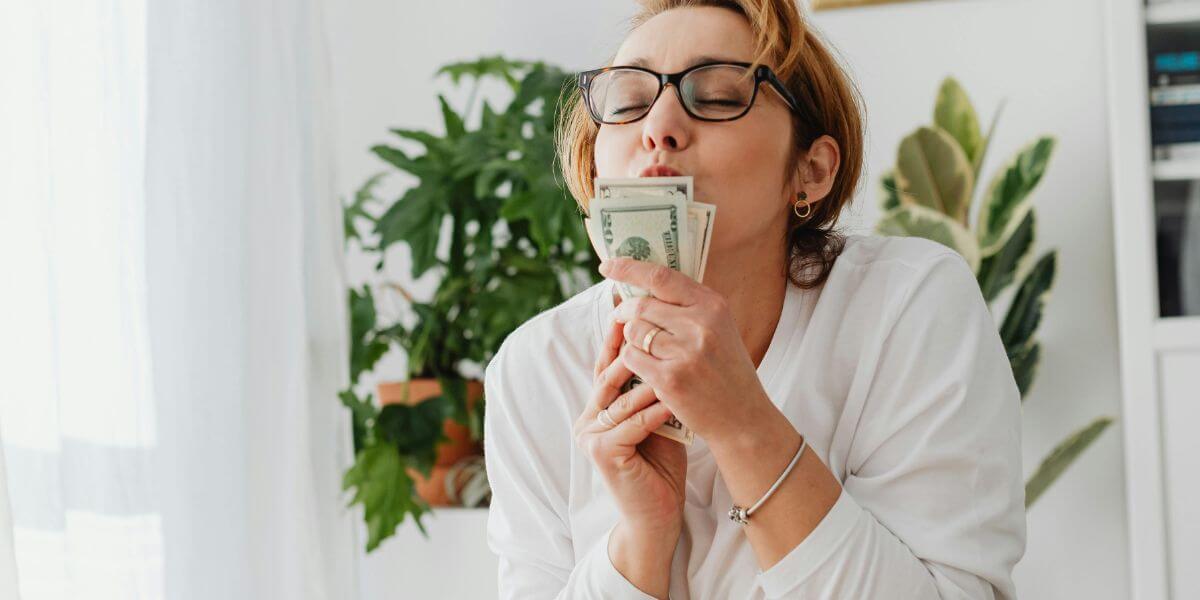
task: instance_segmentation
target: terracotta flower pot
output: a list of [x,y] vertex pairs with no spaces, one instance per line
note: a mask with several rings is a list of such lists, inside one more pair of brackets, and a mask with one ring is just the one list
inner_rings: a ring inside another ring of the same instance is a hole
[[[445,479],[450,467],[465,457],[482,454],[482,444],[472,441],[468,427],[448,418],[443,423],[443,431],[449,440],[438,446],[435,464],[428,479],[413,467],[407,471],[414,480],[417,494],[431,506],[450,506],[445,487]],[[405,381],[382,382],[376,385],[381,405],[394,404],[414,405],[442,393],[441,386],[436,378]],[[467,405],[473,410],[483,395],[483,382],[472,380],[466,382]]]

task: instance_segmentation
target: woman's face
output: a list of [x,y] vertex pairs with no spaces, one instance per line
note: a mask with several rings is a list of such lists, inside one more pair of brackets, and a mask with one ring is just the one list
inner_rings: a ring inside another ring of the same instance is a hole
[[[746,249],[768,242],[781,245],[793,195],[799,191],[799,177],[785,177],[784,171],[792,136],[788,104],[766,84],[762,83],[750,112],[735,121],[708,122],[692,119],[683,108],[673,86],[664,90],[647,115],[639,121],[621,125],[601,125],[594,145],[597,177],[636,177],[648,166],[662,164],[694,178],[695,200],[717,205],[710,252],[720,255],[723,249]],[[715,7],[671,9],[650,19],[627,36],[614,59],[613,65],[638,64],[661,73],[674,73],[704,61],[700,57],[724,61],[753,62],[753,34],[748,23],[738,13]]]

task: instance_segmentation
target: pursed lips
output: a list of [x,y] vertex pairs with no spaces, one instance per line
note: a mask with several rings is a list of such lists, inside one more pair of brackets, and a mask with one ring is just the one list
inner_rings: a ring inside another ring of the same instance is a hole
[[673,177],[683,175],[678,171],[665,165],[653,165],[644,169],[639,173],[639,177]]

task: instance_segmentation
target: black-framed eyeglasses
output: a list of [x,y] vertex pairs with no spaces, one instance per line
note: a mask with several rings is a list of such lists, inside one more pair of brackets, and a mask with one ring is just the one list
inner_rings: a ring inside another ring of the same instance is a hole
[[594,122],[606,124],[625,124],[639,120],[647,114],[667,84],[672,84],[682,105],[689,116],[702,121],[729,121],[737,119],[748,113],[757,95],[760,83],[767,82],[784,100],[794,113],[800,111],[797,101],[768,66],[760,65],[751,72],[751,63],[737,62],[709,62],[695,65],[678,73],[664,74],[645,68],[633,66],[612,66],[578,73],[577,80],[587,109]]

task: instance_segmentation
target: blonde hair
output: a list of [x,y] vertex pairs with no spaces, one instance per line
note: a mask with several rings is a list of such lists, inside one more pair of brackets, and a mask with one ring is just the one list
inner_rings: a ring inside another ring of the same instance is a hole
[[[794,0],[641,0],[642,8],[630,20],[630,32],[656,15],[675,8],[694,7],[718,7],[734,11],[746,18],[754,33],[756,46],[753,67],[772,59],[778,77],[797,99],[801,111],[792,114],[793,143],[786,163],[785,182],[798,167],[801,156],[819,136],[828,135],[838,142],[840,152],[840,165],[829,195],[812,206],[808,217],[801,219],[790,213],[787,229],[788,275],[795,284],[804,288],[816,287],[824,283],[846,240],[834,227],[843,207],[851,201],[857,188],[863,164],[864,110],[860,94],[848,74],[836,60],[818,33],[807,24]],[[561,99],[556,135],[557,158],[568,189],[585,214],[594,185],[595,171],[595,141],[599,127],[588,114],[579,89],[573,83]]]

